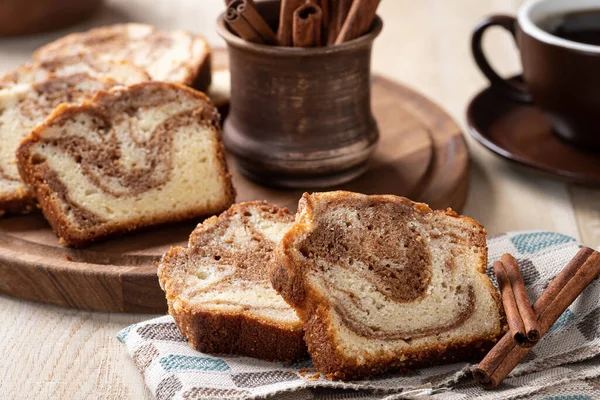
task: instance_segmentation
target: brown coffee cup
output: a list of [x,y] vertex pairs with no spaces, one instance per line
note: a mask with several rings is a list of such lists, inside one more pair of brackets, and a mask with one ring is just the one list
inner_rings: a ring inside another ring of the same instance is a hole
[[[558,16],[581,11],[600,10],[600,3],[596,0],[531,0],[521,6],[516,17],[501,15],[492,16],[481,21],[476,27],[472,37],[472,50],[476,63],[495,89],[516,101],[534,103],[540,108],[558,136],[574,144],[600,150],[600,46],[586,44],[564,39],[549,33],[546,24]],[[492,26],[499,26],[509,31],[515,39],[520,52],[523,70],[523,82],[504,79],[497,74],[486,59],[482,47],[482,39],[485,31]]]

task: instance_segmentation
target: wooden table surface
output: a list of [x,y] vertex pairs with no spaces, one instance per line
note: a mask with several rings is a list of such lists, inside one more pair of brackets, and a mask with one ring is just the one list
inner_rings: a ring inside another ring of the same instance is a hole
[[[64,399],[87,398],[142,399],[151,397],[122,344],[116,339],[115,334],[125,326],[146,319],[149,315],[125,315],[85,312],[40,305],[0,295],[0,398],[59,398]],[[481,17],[495,13],[514,13],[522,0],[458,0],[450,1],[428,0],[387,0],[379,7],[386,26],[375,46],[373,63],[374,71],[401,81],[427,95],[443,107],[465,128],[465,108],[469,101],[487,83],[475,66],[470,53],[470,35],[473,27]],[[472,157],[470,195],[464,213],[479,220],[491,234],[510,230],[539,229],[556,231],[576,237],[589,246],[597,247],[600,243],[600,191],[572,186],[542,178],[496,157],[469,138],[468,142]],[[223,7],[223,0],[107,0],[107,4],[95,18],[74,28],[81,30],[93,25],[130,21],[149,23],[165,28],[180,28],[202,33],[215,45],[223,45],[215,31],[215,19]],[[8,70],[27,60],[35,48],[65,33],[64,31],[34,37],[0,40],[0,71]],[[486,37],[486,48],[494,64],[505,74],[517,73],[520,67],[515,45],[505,32],[492,31]]]

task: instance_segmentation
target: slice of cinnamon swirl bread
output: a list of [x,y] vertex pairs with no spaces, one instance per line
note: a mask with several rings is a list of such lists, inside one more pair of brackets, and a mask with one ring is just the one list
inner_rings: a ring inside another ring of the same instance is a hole
[[16,158],[16,151],[22,139],[29,135],[34,127],[43,121],[60,103],[77,103],[93,96],[97,91],[110,88],[118,84],[115,80],[107,78],[93,77],[83,73],[67,76],[55,77],[33,84],[16,84],[0,90],[0,215],[6,212],[15,213],[29,212],[35,208],[35,203],[33,193],[22,181],[18,172]]
[[116,61],[105,58],[95,56],[91,53],[80,54],[58,57],[40,62],[30,63],[22,65],[13,71],[6,73],[0,77],[0,88],[4,88],[10,86],[20,83],[38,83],[49,79],[54,76],[62,77],[80,74],[87,74],[91,76],[97,76],[108,77],[113,79],[120,83],[128,85],[150,80],[150,76],[144,69],[124,60]]
[[395,368],[436,364],[478,356],[491,347],[504,331],[502,308],[497,293],[484,273],[487,260],[486,236],[484,228],[471,218],[457,216],[453,211],[433,211],[425,205],[400,197],[383,195],[371,196],[347,192],[304,194],[300,202],[295,225],[283,238],[277,249],[271,276],[272,285],[296,311],[303,323],[308,350],[317,369],[335,379],[352,379],[363,378]]
[[272,360],[291,360],[306,356],[302,326],[293,309],[278,295],[269,282],[268,266],[273,254],[273,250],[283,235],[293,225],[294,216],[286,210],[263,202],[250,202],[235,205],[218,217],[212,217],[196,228],[191,235],[187,248],[178,247],[170,249],[164,256],[158,268],[158,274],[161,287],[165,290],[170,312],[182,333],[196,350],[212,353],[231,353]]
[[233,203],[235,195],[225,161],[217,112],[206,95],[181,85],[151,81],[127,87],[98,92],[92,100],[81,105],[60,107],[23,141],[17,152],[19,170],[25,182],[31,186],[46,218],[59,236],[69,245],[82,246],[101,238],[153,225],[216,214],[226,209]]
[[35,60],[45,60],[63,56],[90,52],[97,56],[102,56],[117,60],[126,60],[146,70],[153,80],[185,84],[204,91],[210,86],[210,47],[203,37],[182,31],[165,32],[156,30],[153,26],[143,24],[129,23],[96,28],[86,32],[74,33],[59,39],[37,50],[34,54]]

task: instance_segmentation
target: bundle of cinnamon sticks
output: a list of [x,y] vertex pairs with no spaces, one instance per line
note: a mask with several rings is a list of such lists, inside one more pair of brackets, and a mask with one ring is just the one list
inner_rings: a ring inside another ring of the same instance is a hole
[[551,327],[562,314],[594,279],[600,275],[600,253],[588,248],[583,248],[553,280],[533,305],[529,301],[521,275],[516,260],[509,254],[502,255],[501,261],[494,263],[494,271],[498,280],[508,324],[510,329],[474,370],[473,375],[476,381],[485,387],[491,389],[498,387],[506,377],[529,352],[532,348]]
[[312,47],[336,45],[359,37],[368,32],[374,21],[380,0],[282,0],[279,23],[276,33],[259,13],[253,0],[226,0],[227,10],[224,18],[231,30],[244,39],[251,42],[270,45],[302,47]]

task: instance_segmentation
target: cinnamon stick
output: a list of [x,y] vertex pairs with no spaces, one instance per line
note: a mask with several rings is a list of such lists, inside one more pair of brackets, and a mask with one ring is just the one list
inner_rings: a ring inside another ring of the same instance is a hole
[[246,40],[257,43],[269,44],[273,45],[278,43],[276,35],[264,19],[257,10],[253,0],[234,0],[229,3],[225,19],[229,26],[241,37]]
[[322,12],[321,25],[321,34],[320,43],[326,43],[327,39],[327,33],[329,29],[330,9],[330,3],[336,0],[307,0],[307,3],[313,4],[319,6]]
[[266,44],[276,45],[278,43],[276,35],[263,17],[259,13],[253,0],[236,0],[230,4],[233,5],[238,2],[240,3],[237,7],[237,11],[251,24],[262,37]]
[[306,3],[294,12],[293,25],[293,43],[294,47],[311,47],[320,46],[321,42],[322,11],[320,7],[314,4]]
[[364,34],[369,30],[373,23],[380,0],[354,0],[342,28],[335,41],[335,44],[339,44],[359,37]]
[[[600,254],[588,248],[583,248],[577,254],[554,279],[534,304],[533,308],[539,324],[540,336],[544,335],[568,307],[600,273]],[[473,377],[480,384],[489,389],[497,388],[504,379],[532,349],[518,346],[514,341],[510,332],[508,331],[473,371]]]
[[509,279],[516,302],[517,307],[524,326],[525,336],[520,338],[515,337],[515,341],[521,346],[526,347],[532,347],[540,338],[539,328],[536,317],[527,294],[524,282],[516,260],[513,256],[507,253],[502,256],[501,260]]
[[301,6],[305,3],[305,0],[282,0],[280,12],[279,27],[278,26],[277,37],[280,46],[293,46],[293,28],[294,12]]
[[514,292],[503,263],[499,261],[496,261],[493,266],[500,290],[504,309],[509,327],[514,339],[517,343],[526,341],[525,325],[519,312],[519,308],[517,302]]
[[231,7],[227,9],[225,16],[225,20],[227,24],[238,36],[247,41],[255,43],[264,44],[265,42],[261,35],[257,32],[255,28],[251,26],[247,20],[243,16],[239,14],[236,8]]
[[352,0],[335,0],[331,5],[327,36],[327,44],[332,45],[334,44],[341,30],[346,19],[352,4]]

